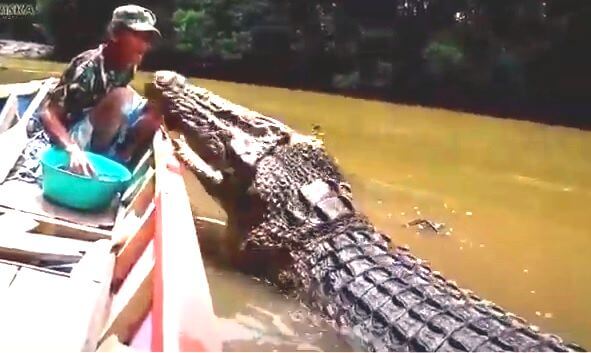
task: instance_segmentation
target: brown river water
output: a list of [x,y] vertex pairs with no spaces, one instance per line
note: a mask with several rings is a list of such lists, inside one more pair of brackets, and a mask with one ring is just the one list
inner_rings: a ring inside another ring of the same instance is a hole
[[[311,133],[313,124],[319,125],[328,151],[335,156],[352,185],[356,203],[382,231],[390,235],[396,244],[408,244],[414,254],[431,262],[433,268],[462,286],[539,326],[544,331],[549,331],[589,348],[591,344],[591,264],[591,132],[506,119],[498,119],[443,110],[421,108],[314,93],[197,79],[198,84],[249,108],[280,119],[302,132]],[[230,335],[226,337],[225,350],[321,350],[325,351],[353,349],[323,322],[292,299],[286,298],[269,285],[221,265],[211,253],[216,251],[213,239],[221,232],[221,226],[198,224],[198,232],[206,252],[207,270],[216,311]],[[193,178],[187,174],[186,179],[194,210],[198,215],[223,218],[210,199],[204,196]],[[425,218],[446,224],[442,235],[419,231],[417,227],[404,228],[404,224],[417,218]],[[0,82],[30,79],[41,74],[14,75],[14,71],[0,72]],[[38,64],[24,63],[28,70],[38,70]],[[147,76],[140,75],[136,82],[138,89]]]

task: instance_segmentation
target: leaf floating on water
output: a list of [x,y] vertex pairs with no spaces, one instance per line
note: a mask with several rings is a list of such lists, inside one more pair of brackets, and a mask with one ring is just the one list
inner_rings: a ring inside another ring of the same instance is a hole
[[443,204],[444,208],[446,208],[447,210],[448,206],[447,203],[445,203]]
[[417,216],[418,215],[421,215],[421,211],[416,211]]
[[223,332],[223,338],[225,341],[236,340],[253,340],[257,338],[258,334],[255,330],[249,328],[245,325],[240,323],[236,320],[219,317],[218,320],[219,324],[222,328]]
[[401,212],[400,215],[403,216],[405,215],[405,212]]
[[465,212],[466,216],[471,216],[474,214],[470,211],[467,211]]
[[541,316],[541,312],[539,311],[537,311],[535,312],[536,316]]
[[234,318],[235,322],[242,325],[247,328],[253,330],[260,332],[265,332],[266,328],[265,324],[259,320],[253,317],[239,313],[237,313]]
[[530,293],[530,294],[534,294],[537,292],[535,290],[531,290]]
[[480,249],[481,248],[484,248],[485,246],[485,244],[479,244]]
[[404,251],[410,251],[410,245],[408,244],[402,244],[398,246],[398,248]]
[[544,316],[544,318],[551,319],[549,318],[553,318],[553,314],[551,313],[545,313]]
[[527,269],[523,269],[523,273],[527,273],[530,271]]
[[457,212],[454,210],[452,210],[451,213],[454,214]]

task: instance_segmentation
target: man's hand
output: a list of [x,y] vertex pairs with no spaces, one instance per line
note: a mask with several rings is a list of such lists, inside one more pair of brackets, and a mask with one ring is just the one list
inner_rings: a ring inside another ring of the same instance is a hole
[[66,150],[70,156],[70,160],[69,169],[71,172],[87,176],[95,176],[96,174],[95,170],[90,163],[88,159],[86,154],[80,148],[77,144],[74,143],[67,146]]

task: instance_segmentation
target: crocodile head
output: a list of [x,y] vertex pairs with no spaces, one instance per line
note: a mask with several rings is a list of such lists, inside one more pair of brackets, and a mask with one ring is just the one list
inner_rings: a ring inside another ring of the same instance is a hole
[[166,125],[170,128],[182,132],[187,139],[189,146],[209,165],[215,170],[224,171],[234,169],[249,169],[253,170],[260,159],[278,145],[289,143],[297,133],[285,125],[274,119],[241,108],[239,114],[234,110],[238,107],[214,95],[209,91],[190,84],[185,77],[170,71],[157,71],[154,76],[153,85],[161,94]]
[[234,104],[202,88],[197,87],[175,72],[157,71],[152,84],[162,110],[167,127],[182,134],[186,140],[173,139],[178,157],[196,174],[210,195],[217,199],[228,215],[228,225],[235,229],[240,238],[241,249],[256,253],[257,260],[263,258],[261,251],[265,249],[274,254],[292,250],[304,244],[303,237],[296,236],[319,225],[354,212],[349,185],[344,180],[336,164],[325,152],[321,141],[314,137],[301,134],[277,120]]

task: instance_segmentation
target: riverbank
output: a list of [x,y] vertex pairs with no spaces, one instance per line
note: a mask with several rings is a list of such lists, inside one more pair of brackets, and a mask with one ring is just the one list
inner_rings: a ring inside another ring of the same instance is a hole
[[[208,63],[200,62],[181,53],[157,50],[147,56],[142,69],[149,71],[164,69],[177,71],[185,75],[207,79],[259,85],[341,95],[354,98],[359,98],[403,104],[447,109],[461,112],[479,114],[505,119],[513,119],[544,123],[544,124],[577,128],[591,131],[591,103],[586,101],[565,103],[558,99],[545,101],[521,99],[495,99],[491,97],[485,98],[474,96],[472,92],[468,92],[448,87],[433,88],[428,94],[419,92],[401,92],[368,86],[363,86],[353,89],[336,89],[301,80],[288,79],[283,71],[290,63],[279,62],[271,67],[266,63],[262,63],[258,60],[248,60]],[[9,56],[27,59],[51,59],[53,47],[43,44],[10,40],[0,40],[0,56]]]
[[8,56],[24,58],[29,59],[46,59],[50,57],[53,51],[53,47],[49,45],[31,42],[27,42],[4,39],[0,39],[0,56]]

